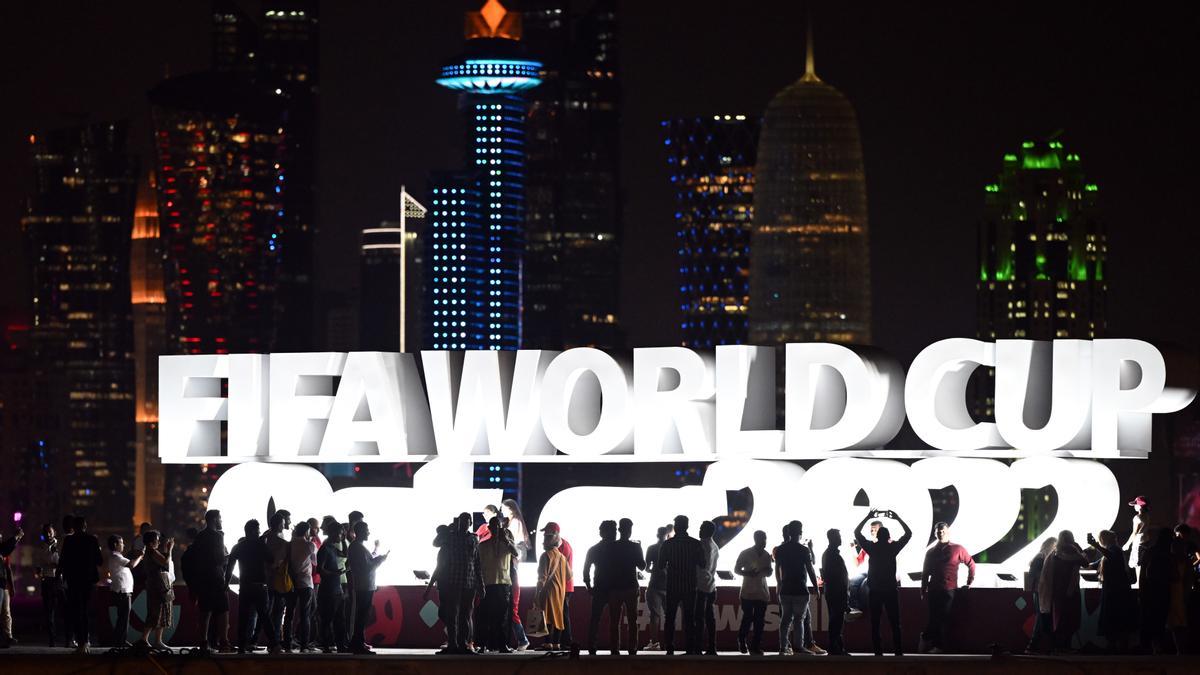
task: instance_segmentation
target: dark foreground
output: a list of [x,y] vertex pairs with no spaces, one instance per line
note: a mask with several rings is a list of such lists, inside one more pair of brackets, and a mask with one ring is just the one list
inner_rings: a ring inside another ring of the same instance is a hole
[[730,652],[714,657],[669,656],[651,652],[632,657],[598,656],[571,657],[566,653],[528,653],[498,656],[448,657],[435,655],[432,650],[383,649],[373,656],[313,655],[251,656],[222,655],[218,657],[183,654],[168,656],[110,656],[99,650],[84,657],[63,649],[17,648],[0,651],[0,673],[36,673],[40,675],[102,673],[165,675],[176,673],[197,674],[220,673],[231,675],[285,672],[289,675],[401,672],[411,674],[452,675],[482,671],[490,675],[561,675],[565,673],[611,674],[654,673],[687,675],[768,673],[823,672],[938,674],[1021,672],[1026,674],[1060,672],[1111,674],[1137,672],[1200,673],[1200,657],[1110,657],[1075,655],[1062,657],[957,655],[915,655],[899,657],[858,655],[851,657],[750,657]]

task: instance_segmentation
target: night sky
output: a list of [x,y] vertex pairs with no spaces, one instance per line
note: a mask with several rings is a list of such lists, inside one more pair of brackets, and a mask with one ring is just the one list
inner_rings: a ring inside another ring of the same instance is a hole
[[[967,14],[961,4],[814,3],[817,74],[847,95],[858,111],[866,160],[872,250],[875,342],[907,361],[923,346],[942,337],[974,334],[975,241],[986,185],[1021,142],[1059,132],[1068,151],[1080,154],[1088,179],[1100,186],[1101,215],[1109,230],[1110,335],[1175,341],[1194,348],[1200,343],[1196,304],[1198,142],[1197,51],[1200,10],[1184,4],[1159,12],[1145,5],[1104,7],[1091,3],[979,3]],[[678,343],[672,202],[659,121],[676,115],[761,114],[771,96],[803,72],[804,2],[622,2],[624,257],[622,317],[632,346]],[[324,4],[321,10],[321,128],[318,284],[322,290],[347,291],[356,283],[358,231],[397,213],[400,184],[423,196],[426,172],[461,164],[461,132],[453,95],[433,83],[437,65],[461,48],[462,11],[481,2],[358,0]],[[149,151],[147,91],[163,76],[206,69],[209,61],[208,2],[2,3],[0,26],[4,26],[0,118],[0,305],[20,306],[27,295],[18,224],[29,182],[27,137],[30,132],[84,121],[131,118],[141,153]]]

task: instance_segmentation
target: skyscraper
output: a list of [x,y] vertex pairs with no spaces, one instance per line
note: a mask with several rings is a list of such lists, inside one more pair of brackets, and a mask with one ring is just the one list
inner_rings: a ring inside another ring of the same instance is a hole
[[611,348],[623,346],[618,313],[621,227],[620,191],[620,79],[616,1],[598,0],[579,12],[569,0],[541,0],[523,3],[524,42],[530,54],[544,64],[542,84],[531,91],[527,131],[526,237],[522,347],[557,349],[584,346]]
[[67,500],[58,507],[89,515],[96,531],[122,531],[130,525],[133,509],[134,399],[129,265],[137,170],[129,149],[125,123],[105,123],[41,133],[30,137],[35,180],[26,215],[21,222],[32,274],[33,325],[31,338],[32,354],[38,374],[50,378],[49,402],[57,411],[61,426],[47,429],[45,451],[50,473],[68,484]]
[[774,97],[765,113],[758,147],[751,254],[750,343],[766,345],[813,341],[863,344],[871,341],[871,303],[866,188],[856,112],[844,95],[815,75],[810,34],[805,74]]
[[314,293],[313,282],[317,203],[316,193],[319,81],[319,17],[317,0],[265,0],[256,19],[249,16],[232,0],[215,0],[212,12],[212,71],[236,75],[239,86],[257,89],[259,97],[273,97],[288,131],[281,138],[281,161],[287,173],[287,187],[281,192],[282,212],[276,247],[281,253],[276,292],[279,301],[275,347],[282,351],[301,351],[315,347]]
[[158,418],[158,356],[166,352],[166,312],[161,241],[159,229],[157,197],[153,174],[149,173],[139,184],[133,220],[130,267],[135,381],[135,465],[134,520],[138,522],[162,522],[165,490],[164,467],[158,458],[157,428]]
[[[1052,340],[1058,338],[1091,339],[1105,336],[1107,283],[1105,279],[1107,244],[1105,229],[1097,216],[1097,186],[1086,181],[1079,154],[1067,152],[1060,140],[1053,138],[1042,141],[1025,141],[1018,152],[1005,154],[997,181],[984,187],[986,214],[978,229],[977,335],[982,340],[1013,339]],[[1030,542],[1048,524],[1056,508],[1047,490],[1023,495],[1023,508],[1012,537],[1013,542]],[[980,420],[994,420],[994,369],[986,369],[975,384],[974,413]]]
[[442,86],[461,93],[458,106],[465,119],[468,141],[465,169],[431,176],[431,215],[429,229],[426,284],[428,301],[425,346],[434,349],[518,349],[522,344],[522,267],[524,254],[527,102],[522,92],[538,85],[540,63],[528,58],[521,46],[521,15],[506,10],[498,0],[488,0],[480,11],[466,14],[465,52],[444,66],[436,82]]
[[283,193],[283,221],[277,244],[282,254],[277,290],[280,310],[275,349],[281,351],[303,351],[315,348],[314,240],[316,236],[319,85],[319,2],[315,0],[266,0],[262,3],[259,46],[255,79],[261,89],[282,99],[287,131],[283,138],[283,164],[287,171],[287,185]]
[[284,228],[283,192],[289,188],[283,162],[286,132],[280,104],[234,73],[189,74],[162,82],[150,92],[156,158],[162,245],[165,253],[168,353],[227,353],[237,351],[271,351],[275,343],[278,303],[276,295],[282,252],[278,240]]
[[421,349],[423,307],[425,299],[423,290],[425,243],[422,233],[427,210],[401,187],[401,218],[396,221],[383,221],[379,226],[363,230],[360,258],[359,350],[416,352]]
[[709,349],[716,345],[748,343],[747,319],[750,291],[750,244],[753,219],[754,177],[760,122],[743,115],[717,115],[709,117],[679,118],[663,122],[667,159],[676,196],[675,216],[678,247],[681,326],[684,346]]
[[1016,338],[1047,340],[1058,338],[1091,339],[1105,335],[1107,284],[1104,277],[1107,252],[1106,233],[1096,214],[1097,186],[1085,180],[1079,155],[1065,151],[1060,140],[1025,141],[1018,153],[1006,153],[997,182],[985,186],[987,214],[979,229],[978,249],[979,279],[976,285],[978,300],[978,334],[981,339]]

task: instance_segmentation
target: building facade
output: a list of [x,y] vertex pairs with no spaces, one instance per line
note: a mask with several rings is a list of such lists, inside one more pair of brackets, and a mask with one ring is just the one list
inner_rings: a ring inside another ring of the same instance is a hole
[[278,241],[284,228],[283,192],[288,188],[283,160],[286,131],[281,108],[238,75],[223,73],[201,73],[165,80],[150,92],[164,268],[169,353],[269,352],[274,348],[279,304],[276,293],[283,254]]
[[987,340],[1010,338],[1049,340],[1059,338],[1094,339],[1105,335],[1107,283],[1105,277],[1108,237],[1097,215],[1098,186],[1086,180],[1079,155],[1066,151],[1059,140],[1025,141],[1018,152],[1006,154],[996,182],[985,186],[986,215],[979,228],[978,251],[979,279],[977,283],[978,336]]
[[759,141],[754,199],[754,223],[751,249],[750,342],[761,346],[810,341],[863,344],[871,341],[871,307],[870,264],[865,173],[856,111],[845,96],[815,75],[810,38],[805,75],[775,96],[766,109]]
[[675,218],[678,258],[682,345],[695,348],[709,348],[719,345],[747,343],[750,294],[750,243],[753,220],[754,176],[760,122],[743,115],[717,115],[709,117],[679,118],[663,122],[670,178],[675,194]]
[[262,3],[259,30],[259,56],[255,76],[259,88],[283,100],[287,132],[283,138],[283,163],[286,170],[286,189],[282,192],[283,222],[277,245],[282,254],[277,289],[280,306],[275,349],[281,351],[306,351],[318,347],[314,280],[318,201],[317,172],[319,145],[319,2],[315,0],[267,0]]
[[60,512],[86,514],[95,531],[125,531],[132,521],[134,485],[134,375],[131,297],[129,280],[130,248],[137,180],[137,165],[128,148],[128,127],[123,123],[89,125],[31,135],[30,144],[35,180],[21,225],[32,275],[32,320],[30,348],[36,378],[48,378],[47,417],[58,417],[58,427],[47,427],[40,447],[51,475],[66,486],[66,498],[56,505]]
[[459,93],[459,111],[463,115],[467,134],[466,166],[460,170],[435,174],[430,179],[430,211],[426,284],[429,306],[425,323],[425,345],[433,349],[517,349],[522,346],[523,270],[525,243],[526,124],[527,102],[523,92],[538,85],[540,64],[526,56],[521,44],[521,16],[505,10],[497,0],[489,0],[479,12],[467,12],[465,52],[442,67],[437,84]]
[[527,166],[523,334],[523,347],[557,349],[585,346],[616,349],[624,343],[619,320],[621,218],[620,177],[620,116],[621,104],[617,8],[615,0],[599,0],[582,9],[568,0],[523,2],[523,41],[531,56],[543,63],[541,85],[530,91],[526,143]]

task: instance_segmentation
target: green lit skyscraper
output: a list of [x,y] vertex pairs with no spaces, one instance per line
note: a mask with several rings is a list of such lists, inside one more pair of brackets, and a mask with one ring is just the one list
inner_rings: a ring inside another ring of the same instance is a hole
[[810,37],[805,75],[775,96],[766,109],[759,140],[754,191],[754,224],[751,244],[749,326],[750,344],[767,345],[812,341],[860,344],[871,342],[871,305],[866,188],[856,111],[844,95],[815,75]]
[[1104,277],[1107,246],[1105,233],[1095,214],[1097,186],[1085,180],[1079,155],[1067,152],[1058,140],[1038,142],[1026,141],[1018,153],[1004,155],[1003,167],[996,183],[985,186],[987,214],[979,230],[978,334],[981,339],[1016,338],[1047,340],[1058,338],[1092,339],[1104,335],[1106,283]]
[[[985,186],[986,215],[979,228],[977,298],[977,335],[981,340],[1010,339],[1052,340],[1058,338],[1087,339],[1103,337],[1106,331],[1106,234],[1096,215],[1097,186],[1085,180],[1079,155],[1067,152],[1057,139],[1038,142],[1025,141],[1018,152],[1004,155],[1002,169],[996,182]],[[1050,521],[1056,509],[1055,497],[1046,490],[1024,493],[1022,510],[1008,546],[1022,545],[1038,536]],[[975,391],[975,416],[985,421],[994,418],[994,372],[984,371]]]

